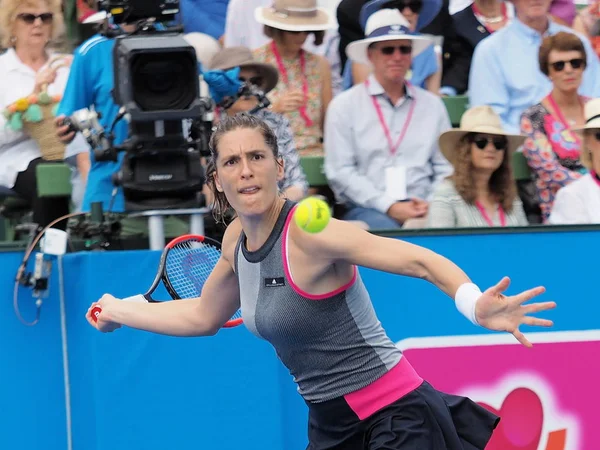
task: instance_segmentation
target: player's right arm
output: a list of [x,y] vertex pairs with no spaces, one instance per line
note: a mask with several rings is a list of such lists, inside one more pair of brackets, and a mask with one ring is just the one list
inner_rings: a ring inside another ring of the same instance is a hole
[[[201,297],[190,299],[157,303],[125,302],[107,294],[91,306],[86,315],[88,322],[99,330],[105,332],[112,331],[122,325],[159,334],[178,336],[213,336],[234,314],[240,308],[239,287],[237,277],[233,269],[233,261],[235,246],[241,230],[240,224],[236,221],[228,227],[223,239],[221,256],[203,288]],[[91,309],[98,304],[102,309],[97,322],[92,320]]]

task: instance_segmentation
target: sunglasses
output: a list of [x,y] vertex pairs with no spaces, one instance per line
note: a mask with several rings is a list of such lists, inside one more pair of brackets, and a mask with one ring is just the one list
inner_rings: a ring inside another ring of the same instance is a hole
[[473,136],[470,138],[470,142],[474,143],[478,149],[483,150],[486,148],[489,143],[492,143],[494,147],[497,151],[502,151],[507,149],[508,145],[508,141],[505,137],[499,136],[493,137],[477,136]]
[[558,72],[562,71],[565,67],[565,66],[568,62],[573,69],[578,69],[584,66],[585,62],[583,58],[576,58],[566,61],[557,61],[549,64],[551,65],[554,70]]
[[398,9],[399,9],[401,13],[405,8],[409,8],[413,13],[418,14],[421,10],[423,6],[423,2],[419,0],[414,0],[412,1],[400,1],[398,4]]
[[39,18],[44,24],[48,24],[52,23],[53,19],[53,13],[44,13],[37,15],[29,13],[22,13],[17,15],[17,18],[28,24],[32,24]]
[[239,81],[243,83],[248,82],[248,83],[259,87],[263,85],[264,81],[263,77],[258,76],[254,76],[254,77],[247,78],[243,77],[238,77]]
[[380,50],[382,54],[387,55],[393,55],[397,49],[398,51],[399,49],[400,54],[405,55],[411,54],[412,52],[412,46],[406,45],[401,45],[399,46],[388,46],[380,47],[379,51]]

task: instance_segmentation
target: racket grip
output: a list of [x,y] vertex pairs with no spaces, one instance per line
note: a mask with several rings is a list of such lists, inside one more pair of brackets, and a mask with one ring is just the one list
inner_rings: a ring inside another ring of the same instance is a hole
[[[140,294],[132,296],[121,299],[121,301],[136,302],[142,302],[146,303],[147,301],[143,294]],[[102,309],[100,306],[96,306],[92,309],[91,314],[92,320],[94,320],[94,322],[97,322],[99,314],[101,313]]]

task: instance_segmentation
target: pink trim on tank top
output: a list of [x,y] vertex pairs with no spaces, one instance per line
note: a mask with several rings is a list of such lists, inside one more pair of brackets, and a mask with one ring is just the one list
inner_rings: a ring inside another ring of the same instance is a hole
[[285,275],[293,290],[300,295],[311,300],[323,300],[339,294],[350,288],[355,282],[357,278],[357,270],[356,266],[353,267],[354,271],[352,278],[348,283],[330,292],[322,294],[311,294],[303,290],[298,286],[297,286],[293,280],[289,265],[288,250],[287,244],[289,227],[296,208],[296,206],[294,206],[289,213],[284,226],[282,240],[282,256]]
[[393,403],[411,392],[421,385],[423,380],[416,372],[406,358],[403,355],[399,362],[394,367],[381,377],[369,385],[354,392],[345,395],[344,397],[347,403],[360,420],[364,420],[381,409]]

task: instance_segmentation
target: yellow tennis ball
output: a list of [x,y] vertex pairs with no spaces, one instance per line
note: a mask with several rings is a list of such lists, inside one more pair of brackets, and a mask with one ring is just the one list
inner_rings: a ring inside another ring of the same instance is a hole
[[294,213],[294,219],[297,225],[306,232],[313,233],[321,232],[327,225],[331,217],[331,212],[328,204],[322,199],[315,197],[308,197],[299,202]]

